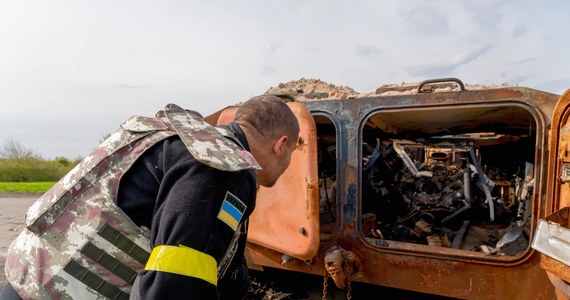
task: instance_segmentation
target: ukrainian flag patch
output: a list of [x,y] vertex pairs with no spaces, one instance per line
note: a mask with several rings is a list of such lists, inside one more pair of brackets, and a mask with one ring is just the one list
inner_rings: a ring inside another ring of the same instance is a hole
[[239,198],[228,191],[226,195],[219,212],[217,218],[226,224],[235,231],[237,228],[247,207]]

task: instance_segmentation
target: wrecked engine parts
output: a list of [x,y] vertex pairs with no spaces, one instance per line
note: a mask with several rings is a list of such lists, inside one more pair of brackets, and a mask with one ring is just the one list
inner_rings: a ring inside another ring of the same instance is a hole
[[432,143],[393,139],[381,141],[378,137],[370,144],[363,145],[363,212],[369,212],[376,216],[377,227],[365,233],[369,238],[390,240],[483,252],[490,255],[517,255],[528,246],[528,236],[523,235],[526,205],[532,192],[533,181],[529,169],[530,163],[520,166],[513,172],[487,165],[481,165],[479,149],[463,141],[452,143],[453,139]]

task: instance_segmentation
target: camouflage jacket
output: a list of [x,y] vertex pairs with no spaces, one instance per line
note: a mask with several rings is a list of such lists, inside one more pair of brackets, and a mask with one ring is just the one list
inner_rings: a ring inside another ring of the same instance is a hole
[[179,135],[189,151],[196,159],[216,169],[231,171],[260,168],[251,154],[225,138],[223,130],[209,125],[199,117],[173,104],[169,104],[153,118],[138,116],[132,117],[123,123],[119,129],[35,202],[27,211],[24,229],[10,245],[6,262],[6,277],[17,292],[25,299],[128,299],[132,284],[138,271],[143,269],[151,250],[148,237],[149,229],[136,226],[115,203],[120,178],[145,151],[163,139],[175,135]]

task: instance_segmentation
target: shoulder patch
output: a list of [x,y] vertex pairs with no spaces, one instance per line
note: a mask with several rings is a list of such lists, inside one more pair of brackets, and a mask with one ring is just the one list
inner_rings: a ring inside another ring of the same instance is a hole
[[217,217],[220,220],[225,223],[231,228],[235,231],[237,228],[247,207],[239,198],[228,191],[226,194]]

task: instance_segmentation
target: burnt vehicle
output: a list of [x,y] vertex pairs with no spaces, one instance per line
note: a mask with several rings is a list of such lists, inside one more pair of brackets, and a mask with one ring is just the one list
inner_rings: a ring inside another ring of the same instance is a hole
[[[246,258],[251,269],[277,269],[322,276],[325,287],[329,283],[346,290],[350,298],[351,284],[357,282],[461,299],[567,299],[570,274],[564,261],[569,255],[570,245],[562,234],[553,234],[554,227],[563,231],[568,227],[570,164],[568,109],[570,94],[558,95],[523,87],[503,86],[467,86],[455,78],[443,78],[414,84],[381,86],[375,93],[332,98],[334,93],[294,90],[294,100],[288,103],[298,117],[301,127],[300,145],[293,155],[291,165],[272,189],[259,188],[256,210],[250,220]],[[232,120],[235,107],[228,107],[206,118],[212,123],[223,124]]]

